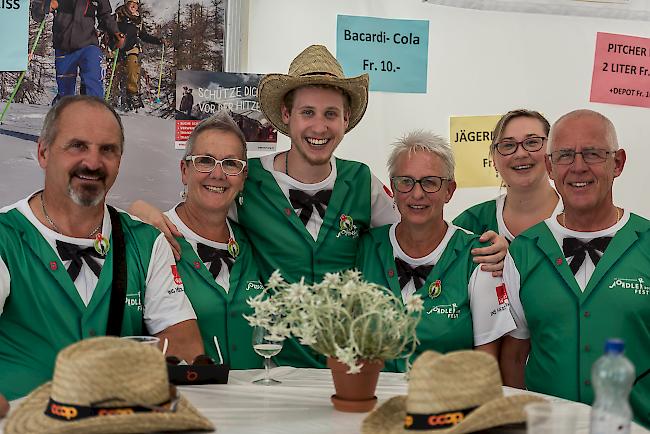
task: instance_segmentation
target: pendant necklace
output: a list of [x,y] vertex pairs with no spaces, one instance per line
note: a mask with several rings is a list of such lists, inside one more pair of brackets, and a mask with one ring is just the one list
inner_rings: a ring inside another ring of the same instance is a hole
[[[103,256],[105,256],[109,249],[110,245],[108,239],[103,236],[100,232],[103,224],[103,219],[101,223],[85,238],[94,238],[93,246],[97,252]],[[47,222],[56,232],[61,233],[57,226],[51,218],[47,212],[45,204],[43,195],[43,191],[41,191],[40,196],[43,214]]]

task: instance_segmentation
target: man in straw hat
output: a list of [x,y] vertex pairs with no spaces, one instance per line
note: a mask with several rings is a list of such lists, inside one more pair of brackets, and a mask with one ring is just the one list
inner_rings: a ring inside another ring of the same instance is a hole
[[[336,158],[333,153],[348,132],[358,124],[365,113],[368,101],[368,74],[347,78],[335,57],[323,45],[311,45],[300,53],[291,63],[288,74],[268,74],[259,82],[258,93],[261,110],[272,125],[292,140],[289,150],[249,160],[248,178],[233,216],[245,229],[253,245],[262,276],[267,279],[276,268],[288,282],[295,282],[303,278],[308,283],[320,281],[326,273],[354,268],[359,236],[369,228],[396,222],[398,217],[390,192],[365,164]],[[324,367],[324,359],[292,339],[275,359],[281,364],[302,367]],[[131,208],[134,213],[159,227],[178,251],[179,247],[173,236],[181,236],[171,223],[140,201]],[[496,261],[502,260],[507,242],[486,248],[481,254],[503,251]]]
[[131,341],[108,337],[98,337],[76,343],[62,350],[57,357],[52,381],[41,386],[34,391],[9,415],[4,430],[5,434],[61,433],[74,434],[144,433],[182,431],[190,430],[213,431],[215,427],[188,400],[177,392],[174,386],[170,386],[164,357],[158,349]]
[[458,434],[477,432],[491,428],[525,421],[524,407],[527,403],[544,401],[542,398],[526,395],[504,396],[499,369],[496,359],[487,353],[475,351],[457,351],[443,355],[427,350],[414,362],[409,378],[407,396],[399,396],[391,398],[367,416],[362,425],[362,434],[399,434],[413,432],[425,433]]
[[[650,317],[650,221],[614,205],[612,190],[614,179],[622,173],[626,160],[625,150],[619,148],[615,128],[611,121],[601,114],[590,110],[576,110],[561,117],[551,128],[546,166],[563,201],[565,211],[529,229],[514,240],[505,262],[504,277],[519,327],[510,341],[515,348],[504,347],[504,353],[516,354],[511,359],[522,361],[510,369],[518,373],[519,385],[532,390],[590,404],[595,398],[591,383],[591,367],[602,352],[606,339],[617,336],[627,342],[626,354],[635,366],[638,377],[632,389],[630,399],[637,421],[650,427],[650,375],[646,375],[650,366],[650,329],[647,322]],[[524,362],[528,353],[528,336],[532,347],[524,373]]]
[[0,391],[10,400],[24,395],[51,378],[55,356],[60,349],[76,341],[98,335],[135,335],[150,334],[169,339],[169,352],[189,360],[204,351],[194,312],[186,296],[170,247],[158,230],[104,204],[106,195],[116,179],[123,151],[124,136],[120,117],[102,99],[88,96],[65,97],[47,113],[38,143],[38,160],[45,173],[44,189],[0,211]]

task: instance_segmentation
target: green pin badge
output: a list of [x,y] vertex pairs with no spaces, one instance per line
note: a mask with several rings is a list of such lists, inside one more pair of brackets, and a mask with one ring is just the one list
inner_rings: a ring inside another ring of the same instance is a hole
[[227,245],[227,249],[230,255],[234,258],[235,258],[239,255],[240,249],[238,244],[235,239],[231,238],[230,238]]
[[95,238],[93,244],[94,248],[100,255],[105,256],[108,252],[110,248],[110,245],[109,240],[100,233],[98,233]]
[[442,290],[441,285],[441,281],[439,280],[434,281],[436,282],[431,283],[428,289],[428,294],[430,298],[436,298],[440,295]]

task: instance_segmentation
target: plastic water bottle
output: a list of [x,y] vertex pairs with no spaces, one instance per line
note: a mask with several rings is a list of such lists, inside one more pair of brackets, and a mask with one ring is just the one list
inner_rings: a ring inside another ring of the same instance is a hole
[[619,339],[610,339],[606,341],[604,354],[594,364],[592,368],[592,384],[594,388],[596,398],[592,407],[591,416],[590,434],[629,434],[632,415],[632,411],[629,402],[629,394],[634,380],[635,370],[633,365],[624,355],[624,342]]

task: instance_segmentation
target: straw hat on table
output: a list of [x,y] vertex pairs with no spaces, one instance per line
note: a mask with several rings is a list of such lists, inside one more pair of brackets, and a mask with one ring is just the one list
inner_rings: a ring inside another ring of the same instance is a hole
[[479,351],[458,351],[443,355],[427,350],[414,363],[410,375],[408,386],[408,395],[393,397],[369,414],[362,423],[362,434],[432,433],[441,434],[456,434],[471,433],[499,426],[526,421],[523,406],[529,403],[543,401],[542,398],[527,395],[503,396],[502,383],[497,363],[493,356]]
[[5,434],[62,433],[94,434],[101,433],[144,433],[192,430],[213,431],[214,425],[203,416],[169,384],[166,363],[163,354],[155,347],[113,337],[99,337],[78,342],[62,350],[57,356],[53,379],[33,391],[18,408],[11,413],[4,429]]
[[341,88],[350,98],[350,114],[347,132],[354,128],[364,115],[368,101],[368,91],[369,77],[367,73],[356,77],[346,78],[341,66],[334,56],[323,45],[310,45],[292,61],[287,74],[268,74],[261,79],[258,89],[258,96],[261,110],[272,125],[283,134],[289,135],[288,127],[282,120],[281,106],[283,105],[285,94],[297,88],[309,85],[329,85]]

